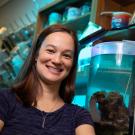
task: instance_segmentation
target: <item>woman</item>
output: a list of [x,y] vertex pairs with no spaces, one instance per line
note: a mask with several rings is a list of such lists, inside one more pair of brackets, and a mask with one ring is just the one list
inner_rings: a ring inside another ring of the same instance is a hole
[[86,110],[79,107],[71,104],[72,99],[74,94],[74,85],[76,69],[77,61],[77,48],[78,44],[77,39],[75,35],[72,31],[61,25],[56,24],[49,27],[41,32],[32,48],[31,52],[29,56],[24,65],[23,69],[20,74],[19,82],[10,90],[0,90],[0,123],[1,135],[11,135],[11,133],[15,135],[95,135],[91,118],[89,114]]

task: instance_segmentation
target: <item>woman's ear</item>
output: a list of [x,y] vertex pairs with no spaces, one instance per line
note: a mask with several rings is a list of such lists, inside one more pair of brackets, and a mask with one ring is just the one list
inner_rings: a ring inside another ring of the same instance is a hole
[[35,64],[37,62],[37,58],[35,58]]
[[37,51],[35,57],[35,61],[36,63],[39,55],[39,51]]

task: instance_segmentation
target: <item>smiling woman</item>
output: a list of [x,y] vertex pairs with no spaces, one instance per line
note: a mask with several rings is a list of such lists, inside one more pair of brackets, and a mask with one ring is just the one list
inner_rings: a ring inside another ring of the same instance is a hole
[[41,32],[39,36],[35,41],[32,47],[28,58],[25,63],[23,68],[19,76],[17,84],[10,89],[0,90],[0,123],[1,135],[8,135],[12,134],[23,135],[27,135],[32,134],[37,135],[41,134],[52,135],[95,135],[94,131],[93,124],[91,117],[88,111],[78,106],[71,104],[75,91],[74,86],[78,54],[78,42],[75,33],[62,25],[52,25]]

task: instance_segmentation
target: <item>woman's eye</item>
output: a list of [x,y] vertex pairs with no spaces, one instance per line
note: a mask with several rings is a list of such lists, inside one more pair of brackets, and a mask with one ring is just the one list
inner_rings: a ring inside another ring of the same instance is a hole
[[46,50],[48,54],[49,52],[50,54],[55,53],[55,51],[51,49],[48,49]]
[[64,57],[68,59],[72,59],[72,56],[68,54],[64,54]]

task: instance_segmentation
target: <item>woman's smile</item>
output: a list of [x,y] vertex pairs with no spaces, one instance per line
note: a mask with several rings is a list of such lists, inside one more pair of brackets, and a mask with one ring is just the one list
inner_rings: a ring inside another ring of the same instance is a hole
[[64,70],[62,68],[54,67],[55,66],[50,66],[46,65],[46,66],[50,72],[54,74],[58,74],[62,72]]

